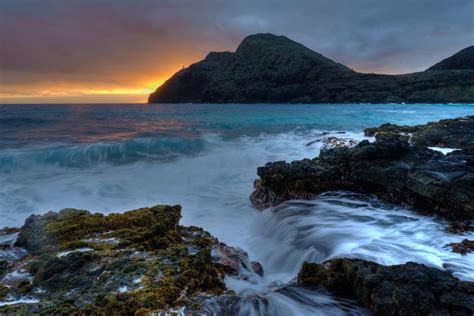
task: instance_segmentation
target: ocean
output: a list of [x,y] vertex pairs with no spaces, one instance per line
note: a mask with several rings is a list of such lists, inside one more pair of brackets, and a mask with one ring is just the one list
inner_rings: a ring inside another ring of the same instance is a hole
[[[29,215],[69,208],[76,208],[105,213],[118,212],[158,204],[181,204],[183,216],[181,224],[204,227],[222,242],[245,249],[251,259],[262,263],[266,276],[253,280],[227,280],[227,285],[243,296],[265,298],[268,304],[266,312],[276,311],[283,314],[365,314],[346,302],[336,302],[327,294],[294,288],[282,290],[286,284],[292,281],[304,261],[320,262],[337,257],[361,258],[385,264],[394,264],[413,261],[451,271],[461,279],[474,281],[474,254],[463,256],[451,252],[446,244],[474,236],[449,234],[445,230],[446,223],[441,219],[419,215],[403,207],[385,203],[374,197],[346,192],[328,192],[314,200],[286,202],[280,208],[257,211],[249,202],[257,167],[269,161],[315,158],[324,144],[315,141],[330,135],[358,140],[364,139],[363,129],[389,122],[410,125],[474,114],[474,105],[376,104],[313,105],[291,104],[180,104],[146,105],[128,104],[106,105],[0,105],[0,226],[20,226]],[[255,314],[263,314],[250,302],[243,309]]]

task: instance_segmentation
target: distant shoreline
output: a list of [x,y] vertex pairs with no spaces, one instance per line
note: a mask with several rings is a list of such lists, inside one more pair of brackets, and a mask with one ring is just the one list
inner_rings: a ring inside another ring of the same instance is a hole
[[431,105],[474,105],[474,102],[463,102],[447,103],[435,102],[431,103],[427,102],[407,103],[385,103],[381,102],[375,103],[357,103],[353,102],[325,103],[319,103],[315,102],[307,103],[284,103],[278,102],[272,103],[270,102],[266,103],[260,102],[248,103],[226,102],[168,102],[164,103],[0,103],[0,106],[13,106],[40,105],[44,106],[51,105],[63,105],[67,106],[82,105],[86,106],[91,105],[105,105],[103,106],[112,105],[124,106],[131,105],[147,106],[154,105],[174,105],[178,104],[197,105],[214,105],[212,104],[220,105],[224,104],[233,105],[375,105]]

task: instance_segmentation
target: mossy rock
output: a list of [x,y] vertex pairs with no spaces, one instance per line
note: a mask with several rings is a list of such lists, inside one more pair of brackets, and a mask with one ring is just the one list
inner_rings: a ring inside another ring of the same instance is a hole
[[[102,215],[82,210],[66,209],[58,213],[53,212],[28,218],[21,230],[16,246],[25,246],[32,254],[9,267],[5,262],[5,272],[11,272],[19,268],[28,270],[33,281],[25,280],[5,289],[5,294],[10,293],[15,297],[27,296],[39,299],[39,303],[0,307],[0,313],[26,315],[145,315],[180,307],[197,307],[201,295],[219,295],[227,291],[223,280],[227,273],[237,273],[234,267],[222,264],[211,256],[211,249],[219,244],[218,240],[201,228],[179,226],[180,206],[163,206],[159,205],[118,214]],[[111,240],[111,243],[100,243],[100,240]]]
[[8,267],[8,262],[5,260],[0,260],[0,277],[4,275],[7,271]]
[[328,275],[327,271],[323,265],[314,263],[304,262],[303,266],[298,274],[298,284],[302,286],[309,287],[317,286],[321,284],[326,279]]
[[70,303],[63,303],[59,305],[55,305],[51,307],[45,308],[42,310],[41,315],[47,315],[66,316],[81,316],[85,314],[84,311],[83,311],[74,305]]
[[4,300],[7,296],[9,292],[9,288],[3,284],[0,283],[0,300]]
[[26,221],[16,242],[16,246],[24,247],[31,252],[36,254],[47,251],[56,251],[73,247],[82,247],[86,244],[81,239],[99,234],[106,234],[111,237],[118,237],[120,241],[119,247],[128,247],[133,246],[142,247],[146,250],[163,248],[180,238],[175,234],[181,214],[179,205],[171,206],[159,205],[153,207],[134,210],[119,214],[111,214],[107,216],[98,213],[94,214],[84,210],[68,209],[63,210],[58,213],[51,212],[44,215],[32,215]]
[[152,314],[152,311],[150,309],[146,308],[142,308],[144,307],[140,308],[135,312],[134,316],[147,316]]
[[31,282],[29,280],[23,279],[25,280],[21,280],[17,285],[18,293],[20,296],[24,296],[31,292],[33,290],[33,286]]

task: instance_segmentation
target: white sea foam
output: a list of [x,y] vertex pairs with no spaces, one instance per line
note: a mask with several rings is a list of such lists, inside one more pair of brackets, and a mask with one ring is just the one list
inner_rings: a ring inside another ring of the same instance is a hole
[[[201,226],[227,244],[241,248],[248,252],[251,259],[262,262],[265,273],[263,278],[255,277],[247,281],[226,279],[228,286],[245,297],[257,296],[261,304],[254,305],[252,299],[245,299],[241,305],[242,314],[260,314],[279,311],[283,314],[345,314],[352,304],[337,301],[323,293],[282,286],[294,278],[304,260],[318,262],[337,257],[357,257],[385,264],[393,264],[414,261],[453,271],[459,278],[472,279],[474,268],[473,255],[461,256],[450,251],[446,244],[467,237],[447,234],[443,222],[361,197],[339,193],[322,197],[312,201],[294,201],[277,210],[256,211],[251,205],[248,198],[252,190],[252,183],[256,176],[256,167],[270,161],[285,160],[289,161],[318,155],[321,144],[305,145],[321,136],[321,130],[301,133],[263,134],[258,136],[224,139],[216,135],[209,135],[203,138],[204,147],[200,151],[175,157],[169,160],[140,160],[122,164],[108,163],[80,168],[51,164],[13,174],[4,174],[0,196],[0,210],[10,210],[15,216],[5,217],[4,221],[10,224],[20,224],[28,214],[71,207],[108,213],[158,204],[182,204],[182,224]],[[346,133],[344,137],[364,139],[361,133]],[[353,314],[364,314],[361,310],[356,309]],[[270,302],[266,308],[264,302]]]
[[21,298],[19,299],[14,299],[6,301],[0,301],[0,306],[12,305],[23,304],[32,304],[40,302],[40,300],[32,298]]
[[58,252],[57,257],[62,258],[60,257],[64,257],[72,253],[77,252],[89,252],[94,250],[94,249],[86,247],[82,247],[84,248],[79,248],[71,250],[69,250]]
[[23,269],[17,269],[7,274],[3,277],[2,282],[8,283],[12,282],[16,282],[19,280],[27,279],[28,280],[32,280],[33,278],[29,272],[27,270]]
[[442,153],[445,155],[452,152],[456,150],[459,150],[454,148],[437,147],[428,147],[429,149],[441,152]]

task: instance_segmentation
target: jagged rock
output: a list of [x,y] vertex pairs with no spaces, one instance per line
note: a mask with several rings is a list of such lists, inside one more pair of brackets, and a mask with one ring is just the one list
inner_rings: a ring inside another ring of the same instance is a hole
[[61,250],[61,248],[68,248],[70,243],[76,243],[87,236],[99,233],[113,232],[106,236],[122,238],[122,246],[139,246],[147,250],[156,249],[173,239],[172,232],[176,231],[180,217],[180,205],[174,206],[158,206],[105,216],[99,213],[93,214],[86,211],[71,209],[64,209],[58,213],[50,212],[43,215],[32,215],[26,219],[16,242],[14,246],[23,247],[32,253],[39,252]]
[[301,160],[288,163],[282,161],[269,163],[256,169],[260,179],[255,182],[255,189],[250,198],[253,204],[259,208],[274,206],[289,199],[310,198],[322,192],[334,190],[347,190],[376,194],[387,201],[412,205],[420,212],[438,215],[453,219],[474,218],[474,168],[466,164],[466,161],[454,155],[446,155],[424,148],[414,147],[403,141],[396,139],[380,138],[373,143],[363,141],[353,148],[338,148],[321,151],[319,158]]
[[396,138],[404,140],[409,140],[414,144],[418,146],[446,147],[451,148],[468,150],[472,154],[474,151],[474,116],[460,117],[462,118],[447,119],[416,126],[402,126],[391,124],[384,124],[376,128],[368,128],[364,130],[366,136],[374,136],[377,138]]
[[375,316],[397,315],[472,315],[474,311],[474,282],[462,282],[445,271],[410,262],[401,265],[385,266],[363,260],[351,259],[334,259],[323,264],[305,263],[298,276],[298,283],[302,286],[322,286],[335,295],[348,298],[355,298]]
[[234,53],[228,52],[212,52],[203,60],[179,71],[158,88],[149,97],[148,103],[336,103],[346,103],[363,102],[376,103],[409,102],[414,103],[429,102],[433,103],[462,102],[469,103],[474,101],[474,69],[429,71],[403,75],[386,75],[358,73],[284,36],[278,36],[271,34],[255,34],[245,38]]
[[320,139],[318,139],[311,141],[306,144],[306,148],[316,143],[321,143],[322,145],[321,149],[327,149],[343,147],[352,147],[354,146],[359,142],[351,138],[341,137],[332,136],[328,136]]
[[5,227],[1,229],[0,230],[0,236],[10,235],[16,233],[20,231],[20,229],[15,227]]
[[6,298],[9,292],[9,288],[6,286],[2,284],[0,284],[0,300],[2,300]]
[[232,268],[233,270],[233,274],[237,276],[242,279],[246,279],[249,277],[249,273],[256,273],[261,276],[263,276],[263,268],[260,263],[253,261],[249,261],[248,254],[240,248],[230,247],[222,243],[214,246],[211,252],[211,256],[219,263]]
[[462,233],[472,231],[474,231],[474,228],[469,222],[465,221],[453,221],[448,224],[448,226],[447,230],[452,233]]
[[464,239],[464,240],[458,243],[452,243],[448,245],[452,247],[452,251],[460,254],[465,255],[469,252],[470,252],[474,251],[474,240],[472,240]]
[[[257,271],[258,265],[253,265],[249,260],[246,253],[223,244],[201,228],[180,226],[181,209],[180,205],[172,206],[159,205],[118,214],[103,215],[82,210],[69,209],[29,217],[20,231],[16,245],[27,248],[33,255],[9,264],[0,260],[0,299],[11,301],[20,297],[39,301],[30,303],[0,306],[0,314],[128,314],[145,315],[178,307],[194,306],[201,296],[217,296],[225,293],[229,296],[235,295],[225,287],[224,276],[229,275],[245,278],[244,266]],[[231,258],[221,255],[222,248]]]
[[5,260],[0,260],[0,278],[4,276],[6,274],[8,267],[8,262]]

